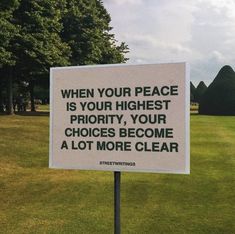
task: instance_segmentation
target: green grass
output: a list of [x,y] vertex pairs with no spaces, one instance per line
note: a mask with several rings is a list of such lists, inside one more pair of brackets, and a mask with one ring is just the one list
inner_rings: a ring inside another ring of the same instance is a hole
[[49,105],[48,104],[46,105],[37,105],[37,111],[49,111]]
[[[113,233],[113,174],[109,172],[56,170],[48,169],[48,116],[14,116],[0,116],[0,233],[56,233],[103,233]],[[235,182],[235,117],[218,117],[191,115],[191,175],[185,175],[138,173],[122,173],[121,194],[121,211],[122,233],[142,234],[147,233],[180,233],[193,233],[230,234],[235,233],[235,217],[234,212],[235,198],[234,194]]]

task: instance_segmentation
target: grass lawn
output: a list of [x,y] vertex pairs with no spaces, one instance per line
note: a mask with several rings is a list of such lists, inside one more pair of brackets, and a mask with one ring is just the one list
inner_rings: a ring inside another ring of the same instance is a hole
[[[0,233],[56,233],[79,233],[84,234],[105,233],[113,233],[113,173],[109,172],[56,170],[48,169],[48,128],[49,120],[48,116],[16,116],[0,116],[0,228]],[[230,234],[235,233],[235,197],[234,193],[235,183],[235,117],[218,117],[191,115],[191,175],[185,175],[138,173],[122,173],[121,196],[121,211],[122,233],[144,234],[148,233],[152,234],[159,233],[173,234],[193,233]]]
[[46,105],[37,105],[37,111],[47,111],[48,113],[49,109],[49,105],[48,104]]

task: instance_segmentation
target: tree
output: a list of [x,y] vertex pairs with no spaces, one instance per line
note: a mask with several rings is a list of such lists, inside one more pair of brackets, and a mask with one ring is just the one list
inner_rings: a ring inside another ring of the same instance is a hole
[[22,75],[19,78],[29,82],[29,88],[31,100],[31,111],[35,111],[34,98],[34,88],[36,80],[49,72],[49,68],[52,66],[68,65],[69,63],[70,49],[68,45],[61,40],[59,34],[62,29],[61,18],[61,12],[58,6],[63,5],[65,1],[47,0],[36,0],[32,1],[28,0],[21,0],[20,6],[14,13],[14,18],[15,22],[20,29],[20,33],[15,38],[14,51],[17,57],[16,68],[17,73]]
[[[14,75],[14,82],[19,85],[26,85],[30,93],[31,101],[31,110],[35,112],[34,97],[34,89],[35,85],[42,87],[48,86],[48,80],[49,68],[53,66],[79,65],[92,64],[121,63],[126,61],[125,55],[128,51],[127,45],[123,42],[118,45],[115,39],[114,34],[110,33],[111,27],[109,26],[111,19],[103,5],[102,1],[98,0],[6,0],[1,0],[0,5],[1,10],[0,21],[0,27],[4,29],[0,33],[0,51],[1,55],[0,74],[8,75],[8,79],[4,79],[0,78],[0,83],[5,85],[5,80],[9,81],[8,97],[8,109],[12,111],[12,78]],[[1,96],[2,93],[0,89],[0,111],[1,109]]]
[[197,103],[199,103],[202,97],[207,89],[207,87],[203,81],[201,81],[198,85],[195,92],[194,98]]
[[61,35],[62,39],[69,45],[72,51],[72,55],[70,61],[72,65],[101,64],[112,63],[121,63],[126,61],[125,55],[128,51],[128,47],[123,42],[118,46],[114,37],[114,34],[110,33],[111,28],[109,25],[111,20],[110,16],[104,7],[102,1],[96,0],[67,0],[66,7],[62,21],[64,26]]
[[199,114],[216,115],[235,115],[235,73],[231,67],[227,65],[226,64],[219,72],[204,94],[199,106]]
[[19,6],[19,4],[18,0],[1,0],[0,3],[0,29],[1,27],[0,34],[0,112],[4,111],[3,110],[3,95],[4,89],[2,88],[7,86],[8,94],[9,94],[7,100],[7,111],[9,114],[13,114],[12,103],[12,68],[15,64],[15,57],[12,51],[11,46],[11,42],[18,30],[17,26],[12,23],[13,13],[15,9]]

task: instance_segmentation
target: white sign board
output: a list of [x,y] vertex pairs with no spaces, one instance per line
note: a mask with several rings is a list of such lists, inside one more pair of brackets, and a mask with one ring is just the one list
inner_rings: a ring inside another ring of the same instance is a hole
[[121,171],[131,171],[177,173],[189,173],[189,98],[189,78],[188,67],[186,63],[171,63],[167,64],[127,65],[109,65],[51,68],[50,89],[50,108],[51,112],[50,121],[50,168]]

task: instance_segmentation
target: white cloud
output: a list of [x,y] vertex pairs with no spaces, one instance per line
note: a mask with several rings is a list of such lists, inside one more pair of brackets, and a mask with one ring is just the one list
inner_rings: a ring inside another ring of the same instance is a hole
[[123,0],[104,0],[105,5],[111,15],[112,23],[116,37],[119,41],[124,41],[129,45],[130,49],[129,57],[131,62],[145,62],[182,61],[186,60],[190,62],[191,66],[191,77],[193,81],[206,80],[212,80],[221,67],[225,64],[235,65],[235,0],[194,0],[190,1],[186,0]]
[[217,61],[222,63],[226,61],[226,57],[220,52],[215,50],[215,51],[212,52],[212,57],[214,57]]
[[139,4],[143,3],[143,0],[106,0],[105,3],[110,4],[124,5],[125,4],[136,4],[134,5]]

